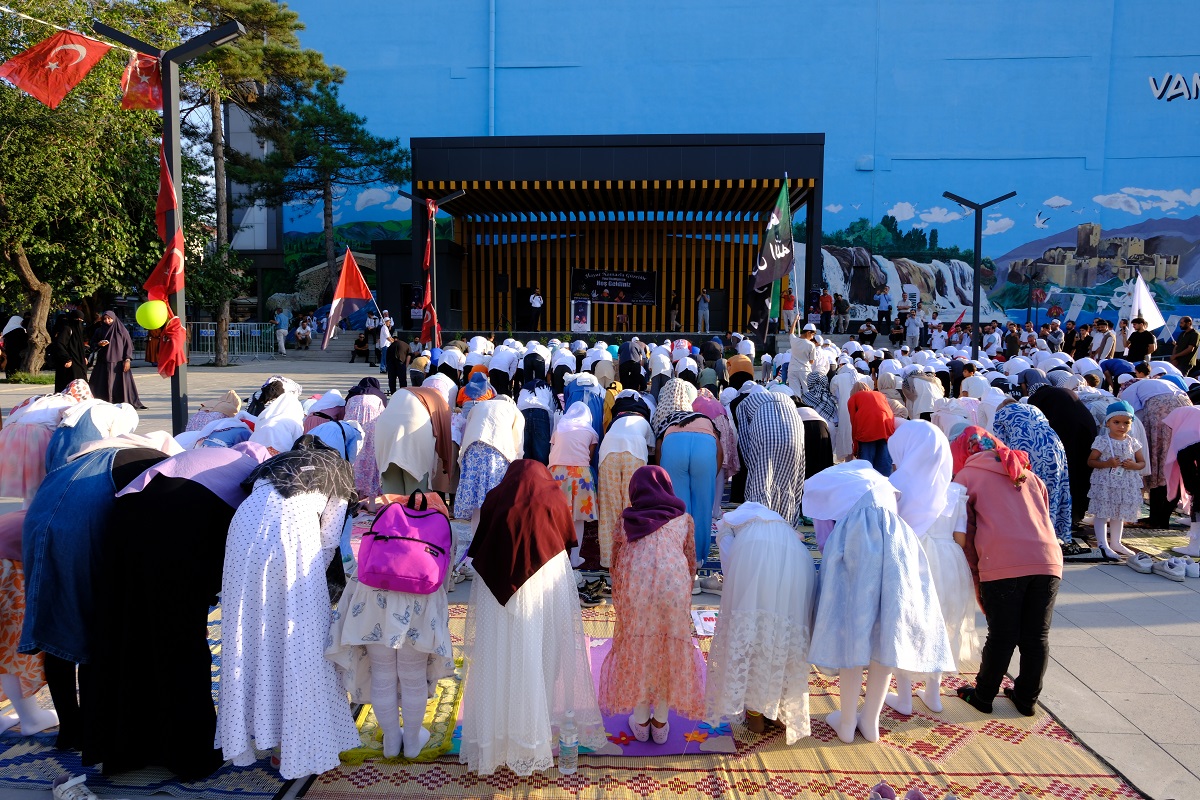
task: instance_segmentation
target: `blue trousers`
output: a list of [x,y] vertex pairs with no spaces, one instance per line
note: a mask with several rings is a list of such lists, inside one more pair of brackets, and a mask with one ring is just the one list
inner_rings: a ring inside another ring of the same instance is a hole
[[697,561],[702,564],[707,558],[711,542],[711,529],[718,468],[716,439],[708,434],[697,432],[678,432],[664,437],[659,463],[669,473],[675,495],[685,502],[687,511],[692,517],[694,524]]
[[876,470],[886,477],[890,477],[893,471],[893,464],[887,444],[887,440],[878,440],[870,442],[858,442],[858,458],[869,461]]

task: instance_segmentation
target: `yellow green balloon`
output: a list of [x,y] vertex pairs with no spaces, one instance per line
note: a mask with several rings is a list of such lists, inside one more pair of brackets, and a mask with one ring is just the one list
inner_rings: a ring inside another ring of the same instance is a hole
[[150,300],[139,306],[136,312],[136,319],[139,325],[148,330],[155,330],[164,326],[168,320],[169,316],[168,306],[165,302],[158,300]]

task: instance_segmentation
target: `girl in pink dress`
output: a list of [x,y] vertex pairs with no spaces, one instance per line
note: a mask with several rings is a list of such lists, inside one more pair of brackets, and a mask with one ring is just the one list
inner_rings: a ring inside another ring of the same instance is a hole
[[602,666],[599,698],[601,709],[608,714],[632,712],[628,720],[633,734],[638,741],[666,742],[669,733],[668,714],[670,708],[688,719],[698,719],[703,711],[703,683],[691,636],[691,597],[695,552],[693,525],[682,500],[675,496],[668,473],[658,465],[638,468],[630,481],[629,494],[632,507],[622,511],[622,523],[614,532],[612,569],[612,598],[618,620],[612,646]]

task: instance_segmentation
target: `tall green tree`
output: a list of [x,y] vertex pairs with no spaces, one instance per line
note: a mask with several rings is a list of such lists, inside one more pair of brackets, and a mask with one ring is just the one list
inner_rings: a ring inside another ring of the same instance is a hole
[[331,278],[335,279],[336,249],[334,237],[334,202],[336,189],[382,183],[396,185],[407,182],[411,176],[409,151],[400,145],[399,140],[376,137],[366,130],[364,118],[346,109],[340,102],[337,85],[322,82],[311,92],[297,93],[284,104],[285,115],[279,123],[261,126],[257,132],[273,144],[272,152],[261,160],[243,158],[231,159],[232,173],[237,181],[251,186],[253,197],[274,204],[322,205],[326,256]]
[[[213,165],[215,236],[215,252],[222,270],[238,272],[238,265],[229,261],[230,223],[231,219],[226,166],[227,148],[224,132],[224,103],[233,104],[263,126],[279,125],[283,106],[279,99],[309,89],[318,81],[339,82],[345,77],[342,70],[327,65],[319,52],[301,47],[297,34],[305,28],[296,12],[273,0],[193,0],[189,7],[198,20],[212,27],[234,18],[246,28],[247,35],[206,55],[192,72],[192,95],[208,107],[210,122],[208,143]],[[230,319],[230,303],[227,297],[215,307],[217,321],[215,362],[219,367],[228,364],[228,326]]]
[[[41,368],[49,338],[46,322],[51,311],[66,301],[102,291],[123,292],[141,284],[163,251],[154,228],[159,120],[155,114],[120,110],[117,86],[125,63],[119,50],[107,55],[55,110],[7,85],[0,85],[0,299],[18,309],[30,309],[30,345],[20,369],[34,373]],[[117,5],[96,4],[95,17],[165,42],[177,41],[181,14],[179,4],[136,1]],[[91,4],[81,0],[32,0],[21,7],[26,12],[59,25],[86,31],[92,17]],[[54,29],[7,15],[0,15],[0,60],[7,59],[50,36]]]

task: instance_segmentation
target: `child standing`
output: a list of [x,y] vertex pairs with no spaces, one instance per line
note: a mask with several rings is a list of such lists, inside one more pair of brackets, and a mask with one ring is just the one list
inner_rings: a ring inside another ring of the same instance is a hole
[[599,442],[599,438],[594,428],[591,410],[585,402],[576,402],[570,406],[558,423],[551,437],[549,460],[551,476],[558,482],[570,506],[575,526],[576,544],[571,550],[572,567],[577,568],[584,562],[579,556],[579,550],[583,539],[585,522],[597,520],[596,479],[595,472],[591,465],[594,451]]
[[1141,442],[1129,435],[1134,415],[1132,406],[1121,399],[1107,406],[1105,418],[1106,431],[1100,433],[1093,441],[1087,464],[1093,469],[1089,494],[1089,509],[1094,515],[1097,544],[1106,560],[1116,561],[1121,557],[1135,554],[1121,543],[1124,522],[1136,522],[1143,502],[1141,471],[1146,466]]

